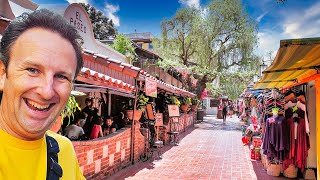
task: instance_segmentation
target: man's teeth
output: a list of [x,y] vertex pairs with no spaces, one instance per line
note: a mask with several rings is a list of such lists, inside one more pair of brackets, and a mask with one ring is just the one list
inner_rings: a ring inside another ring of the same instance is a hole
[[49,108],[50,104],[48,105],[41,105],[32,101],[28,101],[29,103],[29,104],[38,109],[45,109]]

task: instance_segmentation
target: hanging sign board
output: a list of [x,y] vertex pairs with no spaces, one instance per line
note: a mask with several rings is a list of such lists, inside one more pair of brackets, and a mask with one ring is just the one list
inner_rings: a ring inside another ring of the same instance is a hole
[[77,3],[73,3],[68,6],[64,13],[65,18],[70,24],[76,28],[80,36],[82,37],[83,41],[82,48],[93,51],[94,52],[108,57],[108,58],[127,63],[129,62],[127,58],[123,55],[104,44],[100,42],[95,39],[91,22],[89,17],[87,13],[83,7],[79,4]]
[[163,114],[161,113],[156,113],[156,115],[155,120],[156,118],[155,126],[163,126]]
[[155,115],[156,113],[155,108],[153,104],[148,103],[146,106],[146,110],[147,110],[146,114],[146,118],[149,120],[155,120]]
[[179,106],[177,105],[168,105],[169,118],[170,117],[175,117],[180,116],[179,111]]
[[147,96],[154,97],[156,98],[157,96],[157,82],[154,80],[150,78],[146,78],[145,81],[145,91]]

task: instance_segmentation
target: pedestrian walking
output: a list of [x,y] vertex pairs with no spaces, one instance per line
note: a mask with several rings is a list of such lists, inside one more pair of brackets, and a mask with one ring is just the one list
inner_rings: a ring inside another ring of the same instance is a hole
[[231,118],[232,118],[233,112],[233,107],[232,102],[229,102],[228,109],[229,112],[228,113],[230,117]]
[[224,124],[225,123],[227,115],[227,104],[225,103],[224,102],[222,111],[223,119]]

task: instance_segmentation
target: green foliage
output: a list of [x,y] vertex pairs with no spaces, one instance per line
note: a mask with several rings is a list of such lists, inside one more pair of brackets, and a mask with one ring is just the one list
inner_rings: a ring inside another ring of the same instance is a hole
[[149,100],[149,98],[147,97],[142,93],[138,96],[137,101],[137,110],[141,110],[141,111],[145,110],[147,104]]
[[89,16],[90,20],[92,24],[94,36],[97,39],[102,39],[100,40],[107,39],[109,38],[107,37],[113,37],[117,34],[117,30],[114,26],[113,22],[110,18],[110,21],[102,12],[98,10],[94,7],[89,4],[81,3],[80,3],[84,8],[87,12]]
[[182,98],[181,105],[192,105],[191,98],[184,96]]
[[171,96],[166,97],[166,104],[171,104],[180,106],[181,103],[177,97],[173,95],[169,95]]
[[221,87],[213,85],[212,83],[206,83],[206,89],[207,89],[209,94],[213,97],[218,97],[224,94],[223,91],[223,89]]
[[181,63],[177,62],[179,61],[175,61],[168,59],[165,59],[157,61],[156,65],[164,69],[164,70],[168,70],[169,69],[172,67],[187,67]]
[[135,52],[135,48],[132,44],[131,40],[129,40],[126,36],[122,34],[118,34],[116,37],[115,41],[114,39],[114,45],[113,43],[112,48],[124,55],[130,60],[130,64],[137,60],[137,54]]
[[226,95],[228,95],[229,98],[233,100],[236,100],[246,87],[252,82],[253,78],[254,72],[237,72],[229,73],[225,72],[227,73],[223,73],[223,75],[221,78],[221,84],[223,85],[222,88]]
[[74,118],[74,112],[77,110],[81,110],[81,109],[76,101],[75,97],[72,94],[69,98],[67,103],[65,107],[60,114],[63,118],[62,119],[66,117],[70,118],[70,117]]
[[197,105],[201,102],[200,101],[197,97],[193,98],[191,100],[192,105]]
[[[225,0],[223,1],[213,0],[205,7],[206,12],[188,7],[180,9],[173,18],[163,21],[161,25],[162,31],[162,37],[153,40],[154,49],[164,60],[158,64],[159,66],[166,69],[173,67],[183,68],[188,67],[192,74],[198,81],[196,88],[192,89],[188,80],[182,80],[183,86],[188,90],[193,90],[199,96],[206,86],[207,83],[212,81],[217,77],[221,77],[221,72],[246,72],[257,71],[260,60],[253,54],[253,50],[257,42],[257,38],[256,23],[250,18],[241,2],[237,0]],[[231,91],[223,92],[224,88],[220,88],[210,87],[212,95],[228,93]],[[224,87],[224,81],[221,82],[222,87]],[[234,86],[234,88],[243,88],[238,86]],[[230,87],[227,83],[225,87]]]

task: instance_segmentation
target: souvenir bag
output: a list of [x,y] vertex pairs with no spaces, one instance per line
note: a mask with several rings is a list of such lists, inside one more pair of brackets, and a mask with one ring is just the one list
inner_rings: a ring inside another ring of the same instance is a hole
[[273,176],[279,176],[281,171],[281,165],[279,164],[273,163],[269,163],[267,169],[267,174]]
[[298,169],[294,166],[296,165],[290,164],[288,168],[285,170],[284,170],[283,174],[285,177],[292,178],[296,178],[297,176]]
[[316,178],[315,173],[313,169],[306,169],[304,173],[304,179],[316,180]]

